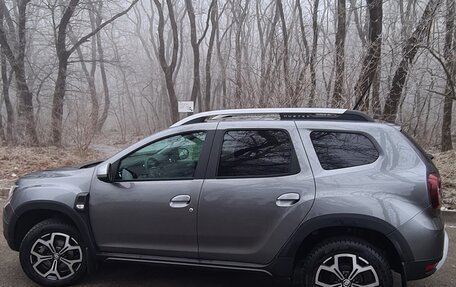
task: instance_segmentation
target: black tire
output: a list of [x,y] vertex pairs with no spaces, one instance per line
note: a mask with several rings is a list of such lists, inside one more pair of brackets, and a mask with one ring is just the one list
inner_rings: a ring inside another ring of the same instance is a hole
[[[341,287],[352,286],[351,283],[355,283],[361,286],[376,283],[374,286],[387,287],[393,286],[393,279],[391,270],[388,262],[382,252],[366,242],[355,238],[338,238],[321,243],[311,250],[302,263],[298,271],[300,276],[300,285],[308,287],[329,285],[339,283]],[[355,269],[364,271],[356,273]],[[319,283],[325,283],[320,285]]]
[[57,219],[47,219],[34,226],[25,236],[21,244],[19,252],[21,266],[28,277],[35,282],[44,286],[64,286],[73,284],[78,280],[86,273],[87,265],[87,256],[85,246],[77,229],[71,225]]

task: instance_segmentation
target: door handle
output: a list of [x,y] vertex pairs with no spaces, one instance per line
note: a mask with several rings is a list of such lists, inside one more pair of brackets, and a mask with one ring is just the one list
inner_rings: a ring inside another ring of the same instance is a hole
[[188,195],[177,195],[171,199],[169,205],[173,208],[182,208],[188,206],[191,200],[191,197]]
[[301,196],[297,193],[287,193],[278,197],[276,201],[276,205],[280,207],[288,207],[293,205],[299,201],[300,197]]

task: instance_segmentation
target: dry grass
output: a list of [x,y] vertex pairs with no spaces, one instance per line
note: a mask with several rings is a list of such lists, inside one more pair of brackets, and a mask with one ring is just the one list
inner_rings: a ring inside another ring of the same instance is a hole
[[441,176],[443,188],[443,201],[445,206],[452,209],[456,209],[456,153],[455,149],[450,151],[441,153],[434,153],[435,158],[433,160],[439,170]]
[[72,166],[99,159],[101,159],[105,156],[101,153],[93,151],[89,151],[85,153],[81,153],[74,149],[57,148],[53,147],[43,148],[6,147],[5,147],[0,147],[0,188],[6,188],[19,177],[33,171],[44,170],[64,166]]

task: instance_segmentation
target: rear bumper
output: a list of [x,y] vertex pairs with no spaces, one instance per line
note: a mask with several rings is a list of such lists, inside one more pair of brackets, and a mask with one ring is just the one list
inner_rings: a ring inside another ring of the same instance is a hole
[[[399,233],[404,237],[411,252],[411,256],[402,257],[403,272],[408,280],[417,280],[425,278],[433,274],[442,266],[445,261],[448,248],[448,237],[445,232],[443,220],[439,211],[429,207],[398,228],[394,233]],[[400,255],[404,252],[398,251]]]
[[444,247],[444,251],[442,259],[439,262],[436,267],[436,271],[437,271],[442,268],[448,256],[449,240],[447,232],[445,231]]
[[441,257],[429,260],[424,260],[408,262],[403,262],[403,269],[405,274],[408,281],[422,279],[430,276],[440,269],[444,264],[447,258],[448,254],[448,250],[449,240],[448,236],[446,232],[444,232],[443,257]]
[[[407,281],[417,280],[425,278],[430,276],[436,272],[436,268],[435,267],[439,261],[441,260],[439,259],[435,259],[433,260],[418,261],[408,262],[404,262],[403,265],[405,276],[406,274]],[[426,272],[427,266],[434,266],[434,268],[433,268]]]

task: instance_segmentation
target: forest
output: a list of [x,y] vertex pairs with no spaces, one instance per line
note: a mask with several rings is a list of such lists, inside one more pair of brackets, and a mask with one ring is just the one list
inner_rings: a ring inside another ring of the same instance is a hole
[[178,112],[178,101],[195,101],[195,112],[218,109],[264,107],[330,107],[356,109],[364,111],[379,120],[397,123],[424,146],[446,151],[452,149],[453,103],[455,99],[456,57],[455,0],[203,0],[199,1],[185,0],[0,0],[1,91],[0,98],[0,144],[7,146],[77,146],[80,150],[89,149],[94,137],[105,132],[114,132],[121,142],[133,136],[144,136],[165,128],[186,115]]

